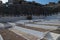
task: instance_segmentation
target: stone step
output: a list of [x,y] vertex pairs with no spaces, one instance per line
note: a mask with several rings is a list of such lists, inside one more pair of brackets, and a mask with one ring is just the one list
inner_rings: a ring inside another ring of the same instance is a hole
[[9,30],[17,34],[18,35],[19,35],[24,38],[28,40],[37,40],[38,38],[34,36],[21,31],[14,29]]
[[7,29],[2,29],[1,31],[0,29],[0,33],[4,40],[26,40],[26,39],[22,37],[11,31]]
[[17,26],[29,29],[38,31],[43,32],[47,32],[51,30],[41,29],[43,28],[31,27],[20,24],[19,25],[15,25]]
[[[41,32],[37,31],[24,28],[16,26],[12,29],[8,29],[20,35],[21,34],[26,37],[29,37],[27,38],[32,40],[31,37],[33,38],[34,37],[34,40],[35,40],[36,37],[36,39],[40,39],[44,38],[45,34],[49,33],[47,32]],[[14,29],[14,30],[13,31],[13,29]],[[19,31],[16,31],[17,30]],[[23,33],[22,34],[22,32],[23,32]]]
[[[43,25],[31,24],[28,23],[27,25],[26,23],[24,24],[23,25],[31,27],[40,28],[48,30],[55,30],[59,28],[55,26],[53,26]],[[16,23],[16,25],[19,25],[19,23]]]
[[55,23],[57,22],[53,23],[55,22],[37,22],[34,24],[38,24],[42,25],[40,24],[47,25],[58,26],[60,26],[60,23]]
[[0,29],[5,29],[13,27],[12,26],[12,25],[5,23],[0,23]]

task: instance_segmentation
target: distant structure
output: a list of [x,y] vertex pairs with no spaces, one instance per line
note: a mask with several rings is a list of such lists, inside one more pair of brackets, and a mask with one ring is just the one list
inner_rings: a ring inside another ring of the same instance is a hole
[[[35,1],[31,2],[28,2],[24,0],[8,0],[9,9],[8,13],[14,15],[26,15],[24,16],[29,15],[41,15],[39,14],[44,12],[42,12],[43,10],[42,5],[38,3],[33,2]],[[11,4],[13,5],[10,5]],[[11,10],[10,11],[10,9],[11,9]]]
[[[43,5],[39,3],[34,2],[36,1],[30,2],[23,0],[7,0],[9,1],[1,6],[3,7],[0,6],[0,14],[3,16],[26,16],[30,15],[31,16],[48,16],[56,14],[59,12],[60,12],[60,2],[56,3],[53,2],[49,2],[49,4]],[[0,1],[0,5],[2,4],[2,1]]]
[[8,0],[8,4],[13,4],[13,0]]
[[11,4],[16,4],[20,2],[23,2],[25,0],[8,0],[8,3]]
[[2,1],[0,0],[0,6],[2,3]]
[[56,5],[56,3],[54,2],[49,2],[49,4],[47,4],[47,6],[52,7]]

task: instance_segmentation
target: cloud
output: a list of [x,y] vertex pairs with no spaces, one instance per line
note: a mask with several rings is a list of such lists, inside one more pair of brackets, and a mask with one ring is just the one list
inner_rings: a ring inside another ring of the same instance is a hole
[[3,2],[4,3],[8,1],[9,0],[2,0]]

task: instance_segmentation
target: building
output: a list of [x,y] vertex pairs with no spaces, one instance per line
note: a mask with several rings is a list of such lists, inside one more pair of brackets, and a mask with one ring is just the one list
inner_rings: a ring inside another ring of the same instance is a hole
[[2,1],[0,0],[0,5],[2,5]]
[[8,4],[13,4],[13,0],[8,0]]
[[57,4],[54,2],[50,2],[44,6],[48,7],[53,7]]
[[[27,16],[27,15],[35,15],[35,16],[40,16],[40,15],[43,15],[43,16],[48,16],[53,14],[55,14],[55,11],[57,13],[58,12],[58,9],[57,8],[58,8],[58,5],[60,5],[59,3],[50,2],[49,4],[43,6],[42,4],[40,4],[33,1],[33,2],[28,2],[24,0],[8,0],[8,8],[5,7],[6,9],[4,9],[5,11],[3,13],[5,13],[6,12],[6,14],[11,16],[23,16],[24,15],[24,16]],[[10,4],[12,4],[11,6]],[[57,10],[56,9],[57,9]],[[7,11],[6,10],[7,10]]]
[[16,4],[23,1],[25,0],[8,0],[9,4]]

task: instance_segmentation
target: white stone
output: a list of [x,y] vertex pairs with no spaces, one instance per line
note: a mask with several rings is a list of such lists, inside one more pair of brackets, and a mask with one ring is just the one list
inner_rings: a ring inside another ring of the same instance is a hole
[[0,40],[3,40],[2,36],[0,34]]

